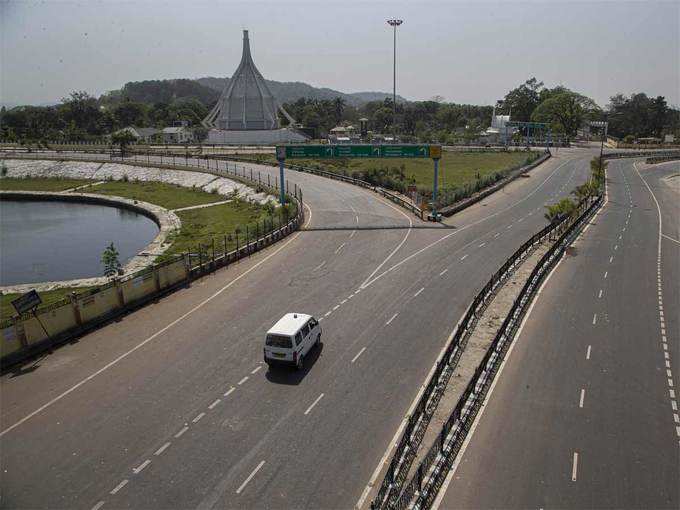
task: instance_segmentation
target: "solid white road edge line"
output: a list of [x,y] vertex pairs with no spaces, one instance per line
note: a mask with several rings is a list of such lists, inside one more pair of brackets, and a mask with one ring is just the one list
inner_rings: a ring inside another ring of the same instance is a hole
[[[281,246],[241,274],[233,279],[226,285],[191,309],[135,346],[91,374],[60,394],[41,406],[1,432],[0,437],[4,435],[54,404],[102,373],[118,363],[180,322],[195,312],[220,295],[238,281],[253,271],[278,253],[299,237],[300,232],[297,232]],[[312,217],[312,210],[305,204],[309,212],[309,216],[304,226],[308,225]]]
[[519,327],[503,361],[502,362],[477,415],[458,453],[457,457],[441,487],[430,510],[438,510],[448,487],[472,438],[480,420],[483,415],[495,387],[501,376],[507,362],[510,358],[516,344],[520,341],[522,332],[527,321],[540,295],[556,270],[565,258],[562,257],[548,275],[540,287],[533,299]]
[[573,454],[572,475],[572,481],[576,481],[577,479],[578,459],[578,452],[574,452]]
[[[425,389],[427,382],[432,377],[437,365],[443,356],[465,313],[465,311],[449,335],[431,369],[413,400],[403,419],[388,446],[383,456],[380,460],[363,492],[358,501],[355,505],[355,509],[360,509],[363,505],[371,490],[374,486],[380,472],[394,449],[404,429],[408,422],[409,417],[415,408]],[[534,194],[563,166],[571,161],[566,161],[556,167],[554,171],[528,195],[523,199],[517,202],[509,207],[470,225],[471,226],[497,215],[516,206]],[[548,276],[537,293],[537,297],[559,264],[558,263]],[[450,234],[432,244],[436,244],[442,240],[452,236]],[[514,341],[510,347],[508,354],[513,350]],[[443,275],[449,269],[445,269],[439,276]],[[499,370],[498,376],[504,365],[502,364]],[[528,316],[533,306],[533,302],[527,315]],[[520,333],[524,323],[523,322],[518,333]],[[491,389],[496,384],[494,380]],[[398,264],[399,265],[407,260],[406,259]],[[452,476],[450,471],[448,479]],[[424,250],[419,250],[415,255]],[[440,495],[444,492],[440,491]],[[475,422],[472,426],[475,427]],[[469,433],[468,437],[471,437]]]

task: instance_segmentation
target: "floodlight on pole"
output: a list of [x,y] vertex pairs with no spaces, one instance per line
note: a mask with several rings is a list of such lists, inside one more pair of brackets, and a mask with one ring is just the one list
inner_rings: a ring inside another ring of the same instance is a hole
[[393,27],[393,91],[393,136],[396,140],[396,28],[403,23],[403,20],[397,19],[391,19],[386,22]]

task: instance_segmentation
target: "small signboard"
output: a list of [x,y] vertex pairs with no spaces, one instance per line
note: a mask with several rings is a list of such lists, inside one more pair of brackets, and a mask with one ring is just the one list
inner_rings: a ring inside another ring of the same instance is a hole
[[12,301],[12,304],[19,315],[23,314],[34,309],[42,303],[42,301],[36,290],[32,290],[27,293]]

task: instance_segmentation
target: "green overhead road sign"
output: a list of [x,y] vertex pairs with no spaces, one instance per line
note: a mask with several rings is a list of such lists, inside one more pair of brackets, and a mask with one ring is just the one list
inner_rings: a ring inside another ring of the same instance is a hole
[[296,158],[312,158],[316,159],[335,158],[430,158],[437,159],[441,157],[441,145],[351,145],[347,145],[294,145],[278,146],[276,151],[277,159]]

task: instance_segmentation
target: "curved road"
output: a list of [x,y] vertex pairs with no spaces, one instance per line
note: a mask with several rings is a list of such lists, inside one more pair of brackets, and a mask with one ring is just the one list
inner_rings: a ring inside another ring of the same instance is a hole
[[[490,274],[525,240],[544,225],[543,205],[565,195],[588,176],[591,151],[561,149],[556,157],[487,199],[433,228],[364,189],[289,170],[287,178],[304,189],[310,231],[302,231],[255,256],[212,275],[1,378],[2,410],[0,439],[3,507],[76,508],[350,507],[356,504],[457,320]],[[262,361],[263,333],[286,311],[309,312],[323,319],[323,346],[308,360],[305,372],[269,371]],[[275,168],[249,165],[276,177]],[[347,230],[323,230],[341,225]]]

